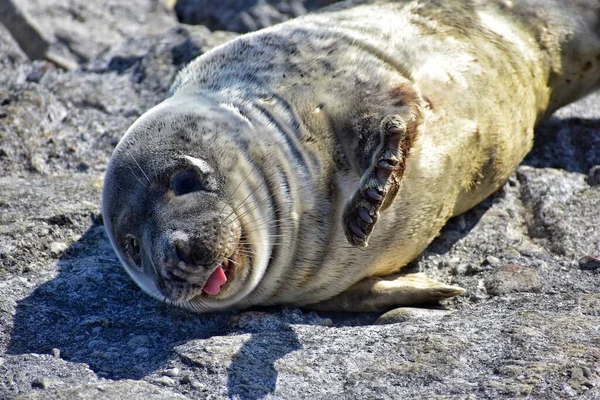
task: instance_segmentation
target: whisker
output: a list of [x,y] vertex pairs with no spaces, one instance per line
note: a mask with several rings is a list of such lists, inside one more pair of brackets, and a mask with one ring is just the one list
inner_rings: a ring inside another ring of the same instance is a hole
[[[253,245],[264,244],[264,242],[259,242],[255,243],[242,243],[245,245]],[[272,242],[274,243],[270,243],[273,244],[280,245],[284,243],[282,242]]]
[[228,262],[232,263],[236,265],[241,266],[241,264],[231,259],[228,259]]
[[264,180],[256,187],[242,200],[240,204],[233,208],[231,213],[221,221],[224,222],[242,206],[248,199],[253,194],[259,189],[263,187],[267,182],[268,181]]
[[134,161],[144,176],[148,182],[149,183],[151,183],[150,179],[148,177],[141,167],[140,165],[130,151],[127,152]]
[[238,221],[239,220],[245,216],[259,207],[259,204],[256,204],[242,214],[238,216],[237,217]]
[[254,252],[250,253],[240,253],[240,255],[244,256],[253,257],[257,254]]
[[145,182],[142,181],[133,170],[130,166],[129,168],[133,176],[137,179],[140,184],[146,188],[148,188],[148,187]]
[[[269,234],[264,237],[268,238],[279,237],[284,237],[288,235],[278,234]],[[242,243],[247,243],[245,242],[239,242]]]
[[260,220],[263,218],[259,218],[259,219],[250,222],[253,227],[265,227],[272,224],[275,224],[283,222],[287,222],[293,220],[290,218],[283,219],[271,220],[263,221],[258,224],[254,224],[254,222],[262,221]]
[[249,170],[247,174],[242,178],[234,190],[227,196],[226,197],[226,201],[218,215],[220,215],[228,204],[229,203],[233,200],[233,196],[237,191],[241,185],[248,177],[252,172],[252,170]]

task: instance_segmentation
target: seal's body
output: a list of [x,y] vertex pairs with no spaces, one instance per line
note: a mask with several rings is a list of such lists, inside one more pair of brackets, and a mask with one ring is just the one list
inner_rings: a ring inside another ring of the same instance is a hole
[[305,305],[340,310],[378,310],[461,294],[462,289],[437,283],[420,275],[392,276],[425,249],[449,218],[466,211],[499,188],[532,147],[534,125],[544,116],[597,88],[600,83],[600,27],[598,7],[581,1],[438,1],[366,1],[344,2],[314,14],[238,38],[194,60],[178,77],[167,100],[146,113],[131,127],[118,146],[106,174],[102,208],[109,237],[127,271],[143,289],[154,296],[197,311],[275,304]]

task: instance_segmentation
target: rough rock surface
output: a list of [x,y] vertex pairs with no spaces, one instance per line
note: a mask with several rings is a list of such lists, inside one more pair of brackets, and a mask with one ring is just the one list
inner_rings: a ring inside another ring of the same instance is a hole
[[31,59],[44,59],[58,57],[65,60],[66,67],[73,67],[79,63],[86,62],[111,45],[119,43],[125,39],[142,35],[159,34],[175,23],[175,14],[160,1],[152,0],[104,0],[101,7],[97,2],[89,1],[57,0],[0,0],[0,22],[6,25],[12,31],[18,31],[17,40]]
[[[64,72],[45,61],[30,62],[6,30],[0,26],[0,296],[0,398],[97,398],[116,399],[215,398],[573,398],[600,399],[600,190],[595,175],[600,165],[600,92],[563,109],[539,127],[534,150],[500,191],[471,211],[451,221],[436,241],[409,268],[466,288],[468,294],[447,302],[434,311],[400,310],[382,316],[370,314],[321,314],[293,309],[257,310],[240,313],[197,315],[162,305],[141,292],[118,264],[105,235],[99,209],[102,176],[110,152],[124,131],[145,110],[162,99],[176,71],[198,54],[234,35],[173,24],[157,34],[137,35],[115,43],[73,72]],[[84,7],[74,0],[64,7]]]
[[212,0],[176,0],[175,11],[180,22],[188,24],[196,24],[203,25],[212,30],[224,30],[242,33],[253,31],[305,14],[305,13],[333,3],[340,0],[225,0],[216,2]]

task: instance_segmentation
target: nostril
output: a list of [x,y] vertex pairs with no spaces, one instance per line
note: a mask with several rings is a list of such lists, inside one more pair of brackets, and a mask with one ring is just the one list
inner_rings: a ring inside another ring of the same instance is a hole
[[179,260],[183,262],[188,264],[192,264],[192,256],[189,245],[186,243],[179,240],[174,243],[174,244],[176,255]]

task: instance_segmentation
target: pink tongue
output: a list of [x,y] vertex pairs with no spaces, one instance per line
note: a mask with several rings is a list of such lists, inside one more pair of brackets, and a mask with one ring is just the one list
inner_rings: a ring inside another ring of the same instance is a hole
[[210,295],[217,295],[220,291],[220,287],[227,282],[227,278],[223,269],[222,266],[219,265],[217,269],[213,272],[204,286],[202,290],[206,293]]

